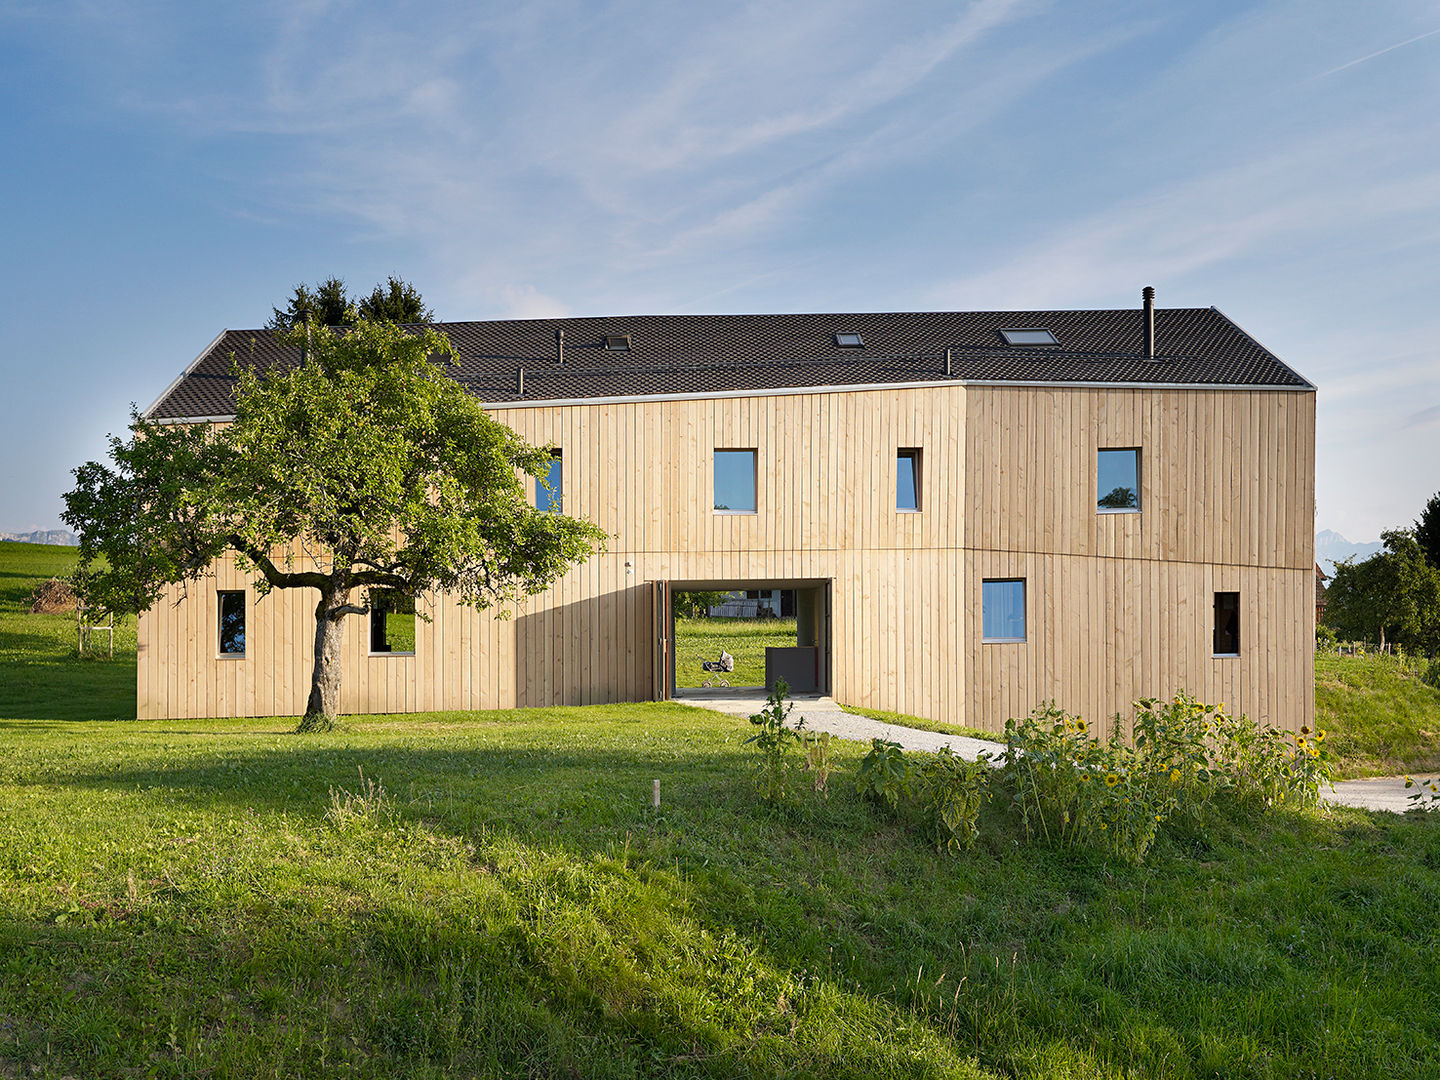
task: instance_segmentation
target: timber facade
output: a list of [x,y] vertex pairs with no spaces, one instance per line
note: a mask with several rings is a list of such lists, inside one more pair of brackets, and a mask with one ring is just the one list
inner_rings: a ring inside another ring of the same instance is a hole
[[[918,350],[890,348],[874,359],[826,352],[788,366],[765,359],[675,362],[669,383],[664,356],[585,356],[576,342],[604,341],[581,319],[441,326],[453,339],[527,333],[538,345],[461,351],[459,379],[529,442],[556,447],[563,463],[563,510],[597,523],[611,536],[608,552],[576,567],[548,591],[498,615],[459,606],[442,595],[421,598],[413,654],[374,653],[365,618],[347,618],[341,710],[351,714],[601,703],[670,697],[674,683],[669,590],[687,588],[795,588],[802,645],[815,645],[822,689],[840,701],[994,730],[1048,700],[1105,730],[1135,699],[1182,690],[1282,727],[1313,723],[1315,389],[1213,310],[1158,311],[1158,348],[1143,338],[1142,312],[939,313],[935,315],[712,317],[739,320],[814,320],[830,336],[858,325],[873,358],[885,342],[885,327],[919,326],[930,337]],[[267,716],[300,714],[309,689],[315,597],[308,590],[278,590],[257,603],[251,583],[225,561],[188,590],[178,588],[140,619],[138,710],[141,717]],[[157,419],[224,420],[223,386],[202,381],[219,339],[148,412]],[[716,510],[716,450],[754,451],[754,511]],[[1097,506],[1097,460],[1102,450],[1135,451],[1136,504],[1117,511]],[[242,591],[246,615],[244,653],[223,654],[217,597]],[[986,596],[997,586],[1019,600],[1019,633],[987,630]],[[1058,346],[1011,350],[994,327],[1052,327]],[[914,469],[915,509],[897,507],[898,469]],[[645,319],[603,323],[644,343]],[[793,340],[807,331],[777,323]]]

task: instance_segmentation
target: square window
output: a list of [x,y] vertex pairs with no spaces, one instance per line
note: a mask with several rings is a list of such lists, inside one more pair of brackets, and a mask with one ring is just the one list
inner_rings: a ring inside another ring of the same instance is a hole
[[1026,640],[1025,579],[982,580],[982,640],[986,642],[1022,642]]
[[1214,617],[1213,650],[1215,656],[1238,656],[1240,651],[1240,613],[1238,592],[1215,592],[1214,597]]
[[714,482],[713,509],[718,512],[739,513],[757,513],[756,484],[756,449],[716,449],[714,453]]
[[837,347],[846,348],[863,348],[863,339],[861,334],[856,332],[837,332],[834,336],[835,343]]
[[897,452],[897,471],[896,510],[902,512],[919,512],[921,508],[920,498],[921,492],[921,450],[917,448],[900,448]]
[[245,595],[244,591],[218,591],[218,630],[219,652],[222,656],[244,656],[246,652],[246,618]]
[[1136,512],[1140,511],[1140,450],[1136,448],[1119,449],[1099,449],[1097,456],[1097,511],[1101,513]]
[[552,451],[551,460],[546,474],[536,479],[536,508],[542,511],[560,512],[562,508],[563,484],[563,471],[561,450],[556,449]]
[[375,654],[413,655],[415,651],[416,631],[415,626],[416,620],[414,599],[390,589],[373,589],[370,593],[370,653]]

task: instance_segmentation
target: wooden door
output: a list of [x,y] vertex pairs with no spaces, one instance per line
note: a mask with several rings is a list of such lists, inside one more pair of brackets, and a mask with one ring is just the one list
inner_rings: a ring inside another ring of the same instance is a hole
[[670,584],[664,581],[653,581],[652,587],[652,700],[662,701],[669,700],[673,697],[674,674],[672,602]]

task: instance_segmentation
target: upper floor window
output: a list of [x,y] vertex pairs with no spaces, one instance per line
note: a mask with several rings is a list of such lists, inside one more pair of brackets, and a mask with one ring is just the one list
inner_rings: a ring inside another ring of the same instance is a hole
[[415,627],[416,619],[414,598],[388,589],[373,589],[370,594],[370,653],[411,655],[415,653],[416,632]]
[[982,581],[982,639],[986,642],[1024,642],[1026,638],[1025,579],[994,579]]
[[1136,512],[1140,510],[1140,450],[1136,448],[1119,449],[1099,449],[1097,457],[1097,510],[1102,513],[1113,512]]
[[244,591],[218,591],[218,631],[219,653],[223,656],[244,656],[246,652],[246,608]]
[[560,512],[562,508],[563,484],[563,474],[562,455],[560,449],[554,449],[546,474],[536,479],[536,506],[538,510]]
[[1214,597],[1214,618],[1213,653],[1217,656],[1238,656],[1240,651],[1240,613],[1238,592],[1215,592]]
[[756,449],[715,449],[714,454],[714,482],[713,509],[718,512],[743,513],[755,513],[757,509],[756,486]]
[[921,508],[921,450],[917,448],[900,448],[897,452],[897,473],[896,510],[903,512],[918,512]]

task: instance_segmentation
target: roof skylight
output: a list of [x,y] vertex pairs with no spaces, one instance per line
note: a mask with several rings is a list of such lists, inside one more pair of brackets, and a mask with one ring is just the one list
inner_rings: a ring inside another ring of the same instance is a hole
[[863,340],[861,334],[857,332],[837,332],[834,336],[836,346],[844,348],[858,348],[863,347]]
[[608,334],[604,336],[604,348],[608,351],[631,351],[631,346],[630,336],[627,334]]
[[1007,345],[1058,345],[1058,341],[1050,330],[1043,328],[1009,328],[998,330]]

